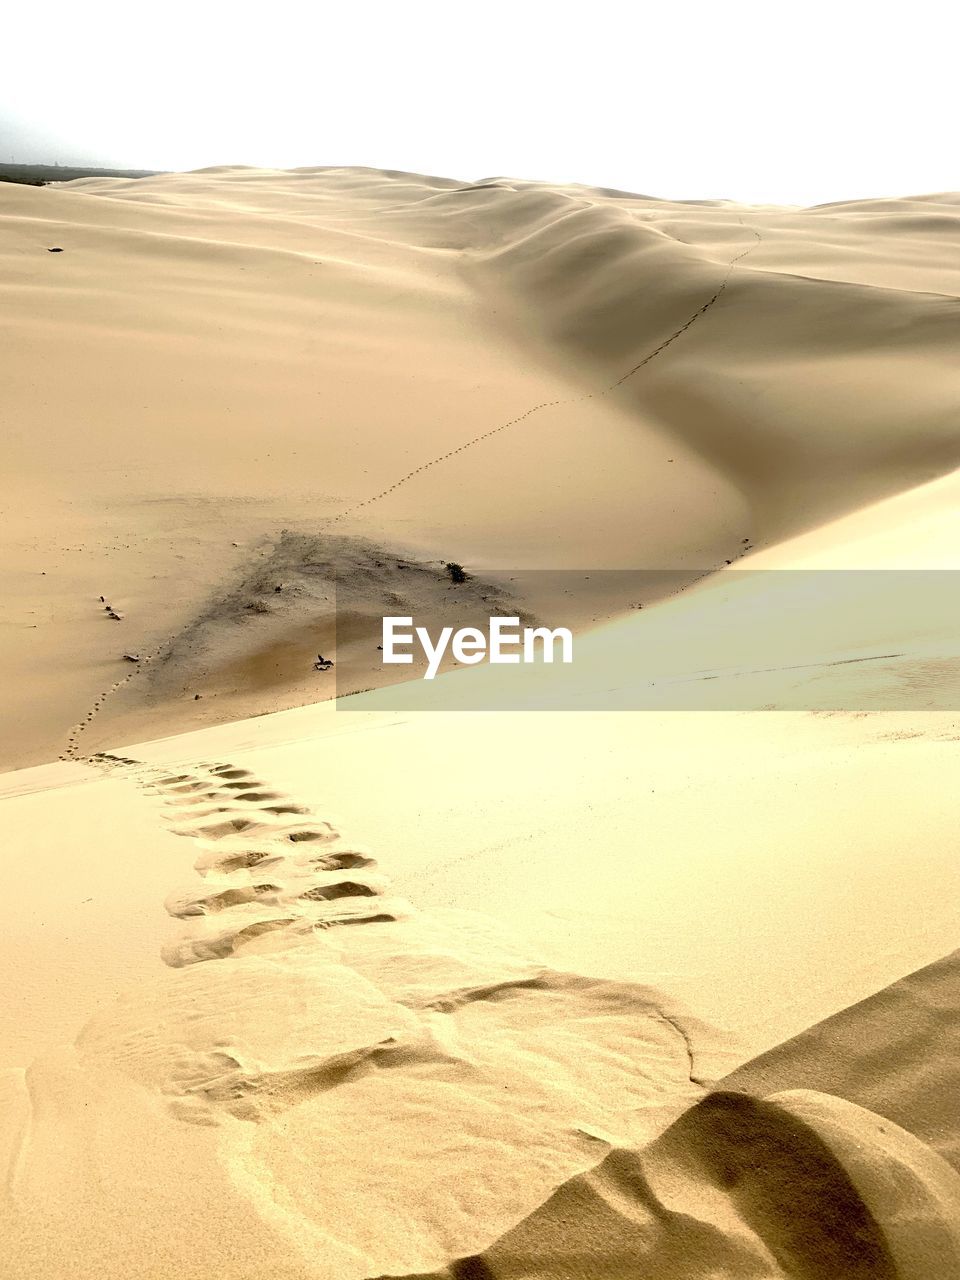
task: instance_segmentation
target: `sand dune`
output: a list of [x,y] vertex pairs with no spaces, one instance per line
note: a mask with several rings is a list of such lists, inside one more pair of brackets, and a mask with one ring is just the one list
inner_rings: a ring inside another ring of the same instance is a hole
[[960,1264],[960,1175],[910,1134],[855,1105],[816,1092],[794,1091],[759,1101],[745,1095],[717,1092],[693,1107],[646,1151],[613,1150],[596,1168],[565,1183],[542,1207],[482,1255],[461,1260],[429,1277],[576,1277],[588,1274],[670,1280],[696,1275],[765,1277],[920,1277],[955,1275]]
[[[717,567],[763,545],[949,471],[959,462],[953,426],[956,270],[950,266],[955,200],[949,196],[795,210],[670,201],[501,180],[472,185],[369,170],[262,171],[230,168],[141,179],[87,179],[43,189],[0,185],[11,423],[6,444],[17,486],[8,503],[4,644],[8,767],[40,762],[67,749],[67,733],[122,676],[121,654],[164,652],[218,601],[225,578],[251,576],[283,531],[367,536],[389,554],[499,568]],[[318,688],[309,673],[238,702],[217,687],[144,693],[128,725],[87,737],[87,749],[314,700]],[[222,661],[243,662],[263,639],[235,628]],[[302,620],[279,617],[269,642],[288,645]],[[101,594],[125,617],[111,625],[96,606]],[[38,708],[37,671],[52,695]]]
[[[596,1275],[664,1277],[697,1274],[898,1277],[954,1276],[960,1265],[960,1179],[956,1173],[960,1116],[950,1082],[955,1073],[956,956],[952,956],[909,977],[739,1069],[643,1151],[614,1150],[592,1170],[573,1179],[479,1258],[462,1260],[434,1276],[577,1276],[588,1266]],[[829,1094],[795,1087],[802,1080],[816,1080]],[[851,1102],[869,1098],[881,1115]],[[912,1135],[919,1130],[945,1159]],[[909,1117],[910,1132],[894,1122]]]
[[[4,576],[1,825],[12,866],[3,903],[6,1016],[0,1020],[0,1239],[17,1275],[245,1280],[453,1276],[953,1280],[960,1275],[960,1117],[954,1100],[959,666],[952,596],[895,595],[888,576],[956,568],[956,195],[852,202],[803,210],[662,199],[496,177],[472,183],[368,169],[254,170],[231,166],[141,179],[93,178],[41,189],[0,186],[10,467]],[[407,684],[388,688],[365,628],[388,608],[439,618],[451,599],[450,561],[470,570],[454,599],[466,622],[496,610],[567,617],[579,634],[575,672],[448,669],[412,711]],[[692,585],[642,602],[599,570],[683,570]],[[317,651],[356,663],[358,695],[334,704],[335,674],[313,668]],[[585,582],[571,595],[522,573],[574,569]],[[823,573],[815,608],[802,584]]]
[[955,1016],[958,956],[954,953],[839,1013],[737,1069],[725,1083],[730,1088],[761,1094],[778,1090],[818,1087],[872,1110],[881,1112],[937,1150],[953,1167],[960,1167],[960,1113],[951,1081],[956,1071]]

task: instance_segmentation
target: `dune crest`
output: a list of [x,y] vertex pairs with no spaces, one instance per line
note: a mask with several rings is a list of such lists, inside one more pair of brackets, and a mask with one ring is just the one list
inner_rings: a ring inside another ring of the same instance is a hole
[[593,1169],[570,1180],[541,1207],[483,1254],[462,1258],[444,1270],[403,1278],[407,1280],[574,1280],[588,1258],[589,1273],[615,1280],[682,1280],[723,1275],[769,1280],[774,1277],[826,1280],[843,1275],[851,1280],[923,1280],[960,1275],[960,1175],[934,1152],[896,1125],[841,1099],[810,1091],[793,1091],[761,1100],[734,1093],[713,1093],[682,1116],[663,1136],[644,1150],[613,1150]]

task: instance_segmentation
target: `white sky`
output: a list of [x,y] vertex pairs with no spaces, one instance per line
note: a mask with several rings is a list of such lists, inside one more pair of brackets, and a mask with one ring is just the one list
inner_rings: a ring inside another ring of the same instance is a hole
[[185,169],[227,163],[277,166],[342,164],[404,169],[467,179],[501,175],[612,186],[656,196],[805,204],[848,198],[938,191],[960,187],[957,96],[958,6],[951,0],[893,4],[813,0],[789,6],[780,0],[641,0],[512,0],[407,0],[263,0],[259,3],[175,0],[143,5],[133,0],[54,1],[8,8],[2,22],[4,50],[0,78],[0,159],[128,167]]

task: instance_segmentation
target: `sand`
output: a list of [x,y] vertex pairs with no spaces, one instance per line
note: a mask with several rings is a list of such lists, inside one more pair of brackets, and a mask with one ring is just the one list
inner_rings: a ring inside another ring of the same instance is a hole
[[[235,167],[130,180],[98,177],[41,189],[0,186],[7,347],[5,540],[0,824],[9,861],[0,952],[8,993],[0,1020],[0,1235],[14,1275],[242,1280],[399,1277],[897,1277],[960,1277],[960,1118],[955,1099],[958,667],[955,615],[903,586],[957,568],[956,206],[949,194],[795,209],[667,200],[495,178],[474,184],[355,168],[272,172]],[[437,617],[450,603],[449,561],[470,573],[455,602],[468,623],[492,608],[570,622],[579,637],[575,669],[449,669],[430,686],[391,685],[369,651],[369,624],[387,608]],[[631,583],[599,572],[640,568],[688,573],[692,585],[635,603]],[[363,694],[331,700],[349,659]],[[583,570],[574,595],[560,581],[528,570]]]

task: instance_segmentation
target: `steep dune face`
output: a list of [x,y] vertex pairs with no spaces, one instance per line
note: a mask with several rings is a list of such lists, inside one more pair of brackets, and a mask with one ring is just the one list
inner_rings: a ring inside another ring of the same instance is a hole
[[934,1148],[946,1160],[960,1171],[960,1104],[957,1006],[960,999],[960,955],[953,953],[833,1016],[738,1068],[724,1081],[727,1088],[758,1094],[815,1087],[884,1114]]
[[718,1276],[763,1280],[924,1280],[933,1274],[946,1280],[960,1274],[960,1177],[946,1162],[898,1126],[839,1098],[809,1091],[792,1091],[760,1100],[736,1093],[714,1093],[692,1108],[645,1151],[614,1150],[595,1168],[570,1180],[533,1214],[482,1255],[460,1259],[448,1269],[431,1274],[432,1280],[571,1280],[586,1273],[616,1280],[689,1280]]
[[471,256],[477,278],[517,299],[524,323],[610,381],[610,392],[637,419],[656,424],[706,458],[747,496],[766,537],[783,536],[956,466],[958,458],[950,408],[959,385],[951,357],[960,336],[959,275],[950,265],[960,223],[953,200],[931,217],[929,203],[917,202],[913,217],[888,216],[883,208],[799,211],[721,206],[687,210],[653,201],[598,202],[526,191],[500,197],[475,223],[495,229],[492,246]]

